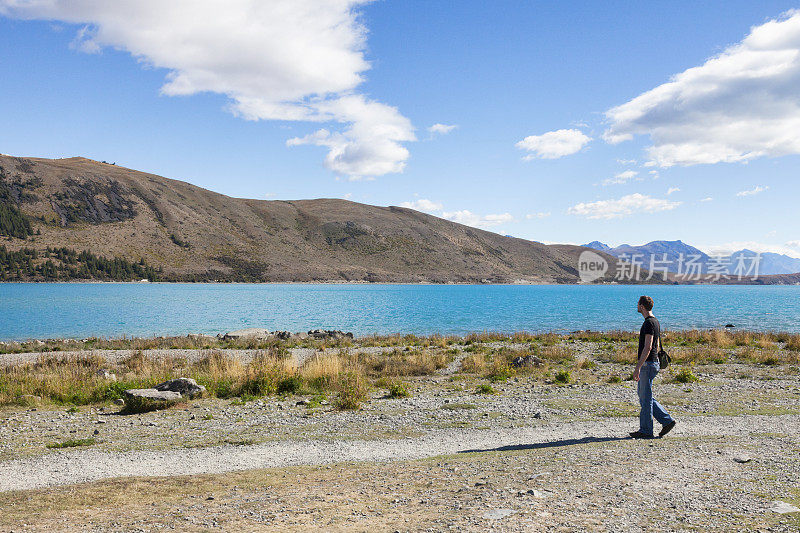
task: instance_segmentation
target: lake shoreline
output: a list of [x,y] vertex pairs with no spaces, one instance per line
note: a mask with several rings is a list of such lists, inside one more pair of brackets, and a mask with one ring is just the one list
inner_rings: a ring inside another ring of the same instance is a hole
[[738,329],[760,331],[786,331],[800,333],[800,289],[793,287],[635,285],[472,285],[321,283],[248,284],[146,283],[93,282],[89,283],[20,283],[0,285],[0,341],[61,338],[174,336],[199,333],[215,335],[233,330],[253,327],[297,332],[318,329],[350,331],[359,336],[376,334],[461,335],[484,331],[514,332],[525,331],[567,333],[580,330],[612,331],[639,327],[642,318],[636,314],[636,302],[643,293],[655,298],[655,312],[666,330],[710,329],[732,324]]

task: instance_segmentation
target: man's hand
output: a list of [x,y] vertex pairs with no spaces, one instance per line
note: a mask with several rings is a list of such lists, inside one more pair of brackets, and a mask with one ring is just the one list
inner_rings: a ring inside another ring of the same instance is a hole
[[632,380],[638,382],[640,378],[640,368],[636,368],[632,376]]

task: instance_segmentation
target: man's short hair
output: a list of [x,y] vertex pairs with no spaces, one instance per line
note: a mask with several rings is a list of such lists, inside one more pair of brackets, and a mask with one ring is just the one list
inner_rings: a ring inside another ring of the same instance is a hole
[[642,296],[641,296],[638,302],[640,304],[648,311],[652,311],[652,310],[654,306],[654,302],[652,298],[648,296],[644,295]]

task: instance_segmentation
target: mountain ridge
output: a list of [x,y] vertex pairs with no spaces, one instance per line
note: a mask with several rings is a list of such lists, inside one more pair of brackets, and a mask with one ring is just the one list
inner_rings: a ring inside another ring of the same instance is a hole
[[[185,182],[81,157],[55,159],[0,156],[0,188],[7,191],[5,203],[30,221],[34,234],[23,239],[11,236],[0,237],[0,241],[12,251],[31,248],[41,251],[58,247],[88,251],[103,257],[115,257],[161,269],[166,280],[288,282],[346,281],[424,283],[577,283],[578,255],[585,249],[570,245],[550,245],[500,235],[397,206],[372,206],[339,199],[288,200],[263,200],[232,198]],[[610,282],[612,272],[600,280]]]

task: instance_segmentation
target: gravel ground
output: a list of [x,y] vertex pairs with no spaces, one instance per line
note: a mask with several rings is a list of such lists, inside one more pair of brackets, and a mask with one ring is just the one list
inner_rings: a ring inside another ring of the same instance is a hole
[[[197,400],[177,409],[123,416],[113,406],[0,409],[0,530],[158,531],[165,528],[184,530],[331,530],[604,531],[734,530],[799,531],[800,514],[773,511],[778,500],[800,507],[800,374],[796,366],[712,365],[695,367],[700,383],[669,383],[669,370],[656,381],[656,396],[680,422],[668,438],[640,442],[625,438],[636,426],[637,407],[634,383],[597,380],[568,385],[545,384],[525,375],[493,385],[497,394],[475,394],[482,378],[457,374],[456,362],[431,376],[407,380],[412,397],[392,400],[377,390],[361,410],[343,413],[327,405],[311,408],[297,403],[303,396],[267,398],[242,404],[213,398]],[[600,362],[591,372],[576,378],[625,374],[626,366]],[[95,439],[94,445],[58,450],[45,447],[69,439]],[[13,355],[16,362],[36,359],[38,354]],[[147,355],[170,356],[179,351],[154,350]],[[592,347],[577,346],[579,353],[591,354]],[[299,361],[314,353],[294,352]],[[642,505],[643,494],[652,502],[656,505]],[[253,357],[244,350],[231,355]],[[104,357],[126,357],[114,351]]]
[[[509,447],[547,445],[554,442],[573,441],[592,442],[624,438],[631,427],[631,420],[609,420],[553,424],[543,427],[479,430],[474,429],[433,431],[426,435],[398,440],[371,440],[280,442],[246,446],[224,446],[189,449],[111,453],[92,450],[57,451],[40,457],[0,462],[0,491],[23,490],[127,476],[161,476],[203,474],[286,466],[327,464],[348,461],[393,461]],[[695,417],[682,420],[674,433],[685,437],[720,436],[720,428],[724,428],[724,437],[745,437],[753,433],[778,433],[794,439],[800,438],[800,415],[769,416],[752,416],[734,417]]]

